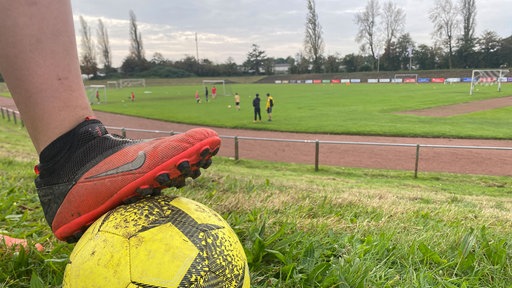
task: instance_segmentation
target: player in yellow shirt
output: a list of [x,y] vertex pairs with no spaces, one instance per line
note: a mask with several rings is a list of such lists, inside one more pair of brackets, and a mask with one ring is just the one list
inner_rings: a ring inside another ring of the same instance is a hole
[[269,94],[271,93],[267,93],[267,96],[266,109],[269,119],[268,117],[268,121],[272,121],[272,111],[274,104],[273,97]]
[[235,106],[238,112],[240,109],[240,95],[237,93],[236,92],[234,98],[235,102]]

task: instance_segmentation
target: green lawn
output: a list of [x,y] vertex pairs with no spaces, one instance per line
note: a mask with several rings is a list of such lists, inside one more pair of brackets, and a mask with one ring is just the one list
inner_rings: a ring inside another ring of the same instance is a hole
[[[512,247],[510,243],[512,232],[512,178],[432,173],[422,173],[420,178],[413,178],[409,172],[323,167],[315,173],[309,166],[255,161],[238,161],[216,157],[213,165],[194,181],[189,179],[184,189],[167,189],[163,193],[182,195],[210,206],[228,220],[241,240],[248,256],[253,287],[512,287]],[[205,125],[291,131],[385,135],[493,138],[511,139],[509,107],[445,118],[420,117],[395,113],[406,110],[418,109],[511,95],[511,85],[505,85],[501,94],[495,91],[496,87],[483,87],[473,96],[469,96],[467,85],[426,84],[422,85],[288,85],[232,84],[231,91],[242,94],[242,111],[234,112],[232,97],[221,96],[209,103],[195,104],[193,93],[203,87],[190,85],[158,86],[133,89],[137,96],[135,102],[129,101],[130,89],[109,90],[108,103],[92,105],[95,109],[167,120]],[[42,243],[47,249],[42,253],[32,249],[26,252],[7,251],[0,246],[0,287],[60,287],[63,271],[73,246],[56,240],[45,222],[33,182],[35,176],[31,170],[38,160],[25,130],[0,118],[0,232]],[[271,92],[276,102],[273,122],[253,123],[250,102],[255,93],[262,95]]]
[[[469,95],[469,84],[445,85],[441,84],[353,84],[349,86],[334,84],[309,85],[303,84],[230,84],[227,90],[240,93],[242,110],[238,113],[234,108],[233,97],[218,96],[216,100],[205,103],[203,88],[199,85],[158,86],[141,88],[108,89],[108,103],[93,105],[94,109],[111,112],[192,124],[239,128],[320,133],[399,136],[512,139],[512,134],[509,128],[512,124],[511,107],[502,108],[450,117],[429,117],[399,114],[402,111],[435,107],[472,101],[512,95],[512,85],[503,85],[502,92],[496,92],[496,86],[482,87],[472,96]],[[262,116],[266,118],[264,107],[266,93],[272,93],[275,103],[272,123],[253,123],[252,100],[256,92],[262,97]],[[195,104],[194,95],[196,90],[200,91],[202,104]],[[130,91],[136,92],[136,101],[132,103],[129,99]]]
[[[164,193],[184,196],[203,203],[222,214],[234,229],[242,242],[249,260],[252,287],[358,287],[512,287],[512,247],[509,239],[512,234],[512,178],[429,173],[422,173],[422,177],[414,178],[407,172],[325,167],[315,173],[308,166],[254,161],[238,161],[216,157],[213,165],[194,181],[189,179],[184,189],[167,189]],[[0,122],[0,231],[16,237],[25,237],[34,242],[41,242],[47,249],[42,254],[34,249],[17,253],[0,248],[0,287],[61,287],[63,271],[73,246],[56,240],[45,222],[33,184],[34,175],[32,169],[37,159],[25,130],[4,120]]]

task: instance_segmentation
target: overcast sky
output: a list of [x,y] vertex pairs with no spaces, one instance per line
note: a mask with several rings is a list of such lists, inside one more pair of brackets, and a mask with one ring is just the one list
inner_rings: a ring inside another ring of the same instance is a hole
[[[196,32],[199,57],[208,59],[216,63],[225,63],[230,56],[238,65],[244,62],[253,43],[258,45],[270,57],[282,57],[293,56],[303,48],[305,24],[307,13],[306,0],[198,0],[194,1],[172,0],[72,0],[77,36],[80,37],[79,15],[83,17],[92,29],[93,39],[96,39],[97,21],[101,18],[108,30],[113,57],[114,66],[119,66],[129,52],[129,11],[133,10],[136,16],[138,27],[142,35],[146,58],[150,60],[155,52],[159,52],[166,58],[174,61],[182,59],[186,56],[196,56]],[[316,0],[316,8],[322,28],[326,55],[359,53],[358,44],[354,41],[358,28],[354,23],[355,15],[363,10],[367,2],[362,0]],[[485,30],[496,31],[500,37],[512,36],[512,0],[477,0],[477,37]],[[431,35],[432,25],[427,13],[434,7],[435,0],[391,0],[406,11],[406,30],[417,44],[432,45]]]

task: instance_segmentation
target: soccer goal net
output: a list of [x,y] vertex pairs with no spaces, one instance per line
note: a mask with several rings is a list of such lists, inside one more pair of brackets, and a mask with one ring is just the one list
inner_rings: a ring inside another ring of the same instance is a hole
[[99,104],[102,102],[107,102],[107,90],[106,85],[89,85],[85,87],[88,100],[91,105],[95,103]]
[[473,95],[475,88],[475,86],[479,85],[483,85],[488,86],[497,84],[497,88],[498,92],[501,92],[501,84],[504,78],[509,72],[509,70],[501,69],[489,70],[473,70],[472,73],[470,92],[470,95]]
[[134,87],[139,86],[146,87],[146,83],[145,79],[121,79],[120,78],[119,83],[120,88],[129,87]]
[[234,95],[233,94],[231,90],[231,88],[229,84],[227,84],[225,80],[203,80],[202,82],[203,86],[203,90],[208,89],[211,94],[211,89],[214,85],[217,89],[217,95],[230,96]]
[[107,87],[110,88],[112,87],[116,89],[118,88],[118,82],[116,81],[107,81]]
[[417,83],[418,81],[418,74],[395,74],[394,76],[393,83]]

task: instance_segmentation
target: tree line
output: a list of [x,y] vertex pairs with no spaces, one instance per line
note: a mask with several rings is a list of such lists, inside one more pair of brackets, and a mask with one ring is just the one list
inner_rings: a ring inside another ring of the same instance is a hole
[[[306,0],[307,11],[302,51],[284,58],[267,57],[265,50],[255,43],[251,45],[245,61],[239,65],[232,58],[228,58],[225,63],[214,63],[207,59],[197,59],[190,55],[176,61],[168,60],[159,52],[153,54],[151,59],[147,60],[144,52],[142,35],[138,27],[135,13],[130,10],[130,50],[119,68],[112,67],[112,57],[107,29],[100,18],[96,31],[96,45],[94,45],[91,28],[84,18],[80,17],[81,32],[80,59],[83,74],[106,77],[150,77],[173,78],[197,76],[235,76],[247,74],[274,74],[276,64],[285,64],[291,74],[379,71],[420,70],[472,68],[507,68],[512,61],[512,36],[501,38],[495,31],[485,31],[480,35],[475,35],[477,9],[475,0],[436,0],[428,13],[432,26],[433,46],[415,42],[405,28],[406,11],[391,1],[368,0],[364,9],[355,15],[354,22],[358,28],[355,39],[359,45],[359,52],[345,55],[325,55],[323,33],[316,7],[315,0]],[[99,68],[98,58],[103,67]]]

